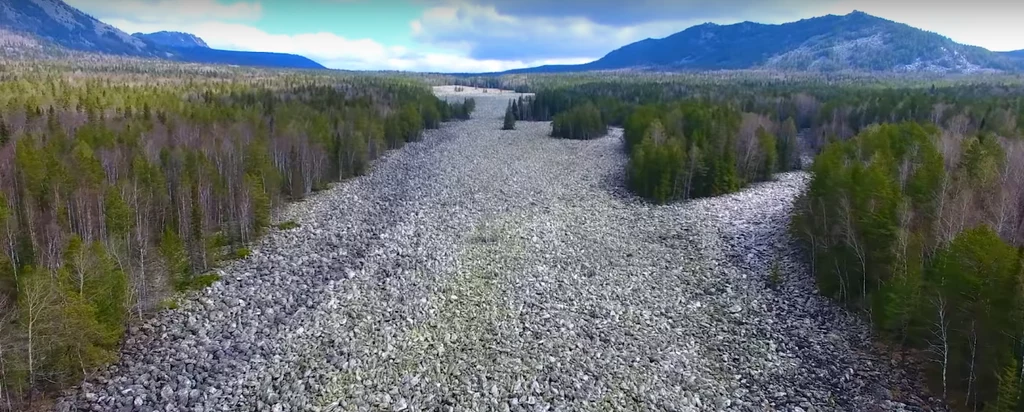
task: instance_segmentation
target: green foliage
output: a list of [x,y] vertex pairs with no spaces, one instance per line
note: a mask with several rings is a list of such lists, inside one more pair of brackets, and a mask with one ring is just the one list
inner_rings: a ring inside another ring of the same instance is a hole
[[[635,109],[625,121],[624,134],[626,146],[630,150],[629,175],[630,187],[638,194],[659,203],[675,200],[717,195],[736,191],[743,185],[737,168],[735,136],[740,122],[740,114],[728,107],[693,101],[681,101],[669,104],[641,106]],[[767,178],[777,167],[775,140],[769,133],[759,133],[758,153],[764,160],[760,166],[763,171],[756,178]]]
[[252,252],[251,249],[242,247],[244,248],[239,248],[234,251],[233,256],[234,259],[244,259],[251,255]]
[[133,213],[128,205],[117,190],[110,188],[104,198],[104,212],[106,228],[109,234],[113,236],[122,237],[127,236],[134,220],[132,215]]
[[299,223],[296,222],[292,220],[291,220],[280,223],[275,226],[279,230],[291,230],[300,227]]
[[465,120],[470,119],[472,113],[475,109],[475,100],[472,98],[466,98],[461,102],[450,102],[447,106],[447,113],[450,119]]
[[510,101],[505,113],[504,117],[502,130],[515,130],[515,125],[517,113],[518,109],[514,109],[519,106],[517,106],[514,100]]
[[180,305],[177,299],[173,298],[169,298],[162,300],[160,306],[161,310],[170,310],[179,309]]
[[799,157],[798,132],[794,119],[790,117],[783,122],[778,133],[777,146],[777,160],[780,170],[790,170],[798,166]]
[[607,126],[602,117],[600,110],[593,103],[588,103],[575,107],[553,117],[551,136],[560,138],[588,140],[604,136],[607,132]]
[[1005,365],[999,376],[998,383],[997,398],[993,410],[997,412],[1014,412],[1018,410],[1019,398],[1019,389],[1020,377],[1017,359],[1013,354],[1005,355],[1002,363]]
[[756,175],[758,180],[769,180],[778,169],[778,161],[779,157],[776,137],[760,126],[756,132],[758,147],[758,151],[762,160]]
[[1003,152],[998,145],[987,144],[985,138],[965,140],[960,163],[947,170],[936,145],[938,132],[932,127],[904,122],[868,128],[852,140],[835,142],[826,147],[812,165],[813,178],[806,196],[798,202],[800,213],[794,217],[794,232],[811,247],[819,289],[840,301],[868,313],[878,330],[901,343],[923,349],[945,347],[945,362],[936,363],[935,378],[940,386],[944,374],[949,391],[979,405],[990,405],[996,410],[1016,410],[1017,387],[1000,380],[1001,375],[1019,376],[1018,363],[1016,347],[1024,326],[1021,317],[1021,261],[1017,249],[1003,240],[992,228],[984,224],[958,232],[948,243],[942,241],[946,228],[936,216],[955,190],[943,189],[943,185],[955,184],[982,190],[996,181]]
[[199,290],[207,288],[220,279],[219,275],[213,272],[191,277],[179,286],[179,290],[185,291],[188,290]]
[[184,242],[176,232],[170,229],[166,229],[161,237],[159,245],[159,251],[165,265],[168,276],[176,290],[182,290],[181,285],[187,283],[191,275],[191,268]]

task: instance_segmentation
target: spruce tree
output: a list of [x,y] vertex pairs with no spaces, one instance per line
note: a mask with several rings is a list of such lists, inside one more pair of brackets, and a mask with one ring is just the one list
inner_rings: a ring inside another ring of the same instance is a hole
[[506,110],[502,130],[515,130],[515,123],[516,119],[514,113],[513,106],[514,102],[510,102]]

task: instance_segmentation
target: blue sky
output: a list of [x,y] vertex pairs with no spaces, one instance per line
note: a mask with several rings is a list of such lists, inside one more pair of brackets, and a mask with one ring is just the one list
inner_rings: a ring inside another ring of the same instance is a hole
[[927,6],[898,1],[810,0],[352,0],[66,0],[71,5],[128,32],[170,30],[190,32],[203,38],[211,47],[240,50],[272,51],[302,54],[332,68],[360,70],[402,70],[456,72],[496,71],[543,64],[580,63],[596,59],[615,48],[649,37],[663,37],[703,22],[727,24],[748,20],[766,23],[779,23],[827,14],[845,14],[855,9],[937,32],[961,42],[998,50],[1024,49],[1024,24],[1018,23],[1022,7],[999,0],[978,0],[971,2],[935,2]]

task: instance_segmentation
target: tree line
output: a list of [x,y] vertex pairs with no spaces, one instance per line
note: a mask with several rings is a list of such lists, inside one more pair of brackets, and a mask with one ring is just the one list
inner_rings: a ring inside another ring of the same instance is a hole
[[298,200],[337,181],[362,174],[383,152],[420,139],[424,129],[437,128],[443,121],[468,117],[476,104],[470,99],[449,104],[436,98],[424,84],[403,79],[262,72],[252,77],[243,72],[204,77],[114,72],[85,73],[38,67],[31,71],[5,71],[0,86],[0,310],[0,404],[11,410],[39,395],[77,383],[85,373],[114,359],[126,325],[159,309],[174,292],[205,286],[217,279],[211,270],[223,261],[248,255],[247,245],[270,228],[274,211],[286,201]]
[[552,121],[552,137],[576,139],[589,139],[605,136],[608,126],[621,126],[624,130],[625,149],[630,159],[628,166],[628,184],[636,194],[659,203],[676,200],[730,193],[750,183],[769,179],[776,173],[798,167],[799,152],[796,124],[792,117],[780,122],[773,116],[741,111],[738,104],[729,104],[708,99],[678,97],[686,93],[656,84],[607,83],[599,82],[569,87],[542,90],[535,95],[522,97],[509,106],[509,112],[519,120]]

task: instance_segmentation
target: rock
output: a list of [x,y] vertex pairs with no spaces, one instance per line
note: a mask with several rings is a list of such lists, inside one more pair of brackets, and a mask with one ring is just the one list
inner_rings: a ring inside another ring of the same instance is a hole
[[171,387],[171,386],[168,385],[163,387],[160,392],[161,397],[163,401],[173,401],[174,391]]
[[[449,123],[379,160],[364,174],[281,209],[279,219],[300,222],[296,229],[272,232],[256,244],[252,256],[224,265],[221,283],[183,298],[180,306],[131,329],[118,364],[68,400],[80,410],[118,410],[110,405],[133,405],[136,409],[305,411],[329,403],[327,410],[587,410],[592,399],[606,399],[610,410],[625,410],[641,405],[660,410],[761,410],[763,405],[833,405],[835,410],[885,410],[886,394],[873,388],[895,388],[904,375],[852,343],[864,342],[868,327],[816,295],[813,278],[788,241],[786,227],[793,200],[807,184],[807,174],[791,172],[733,195],[658,206],[636,200],[622,188],[626,163],[621,129],[611,129],[609,137],[584,142],[549,139],[550,122],[518,122],[516,131],[497,131],[510,95],[480,95],[474,120]],[[776,255],[784,257],[784,292],[766,289],[768,269]]]

